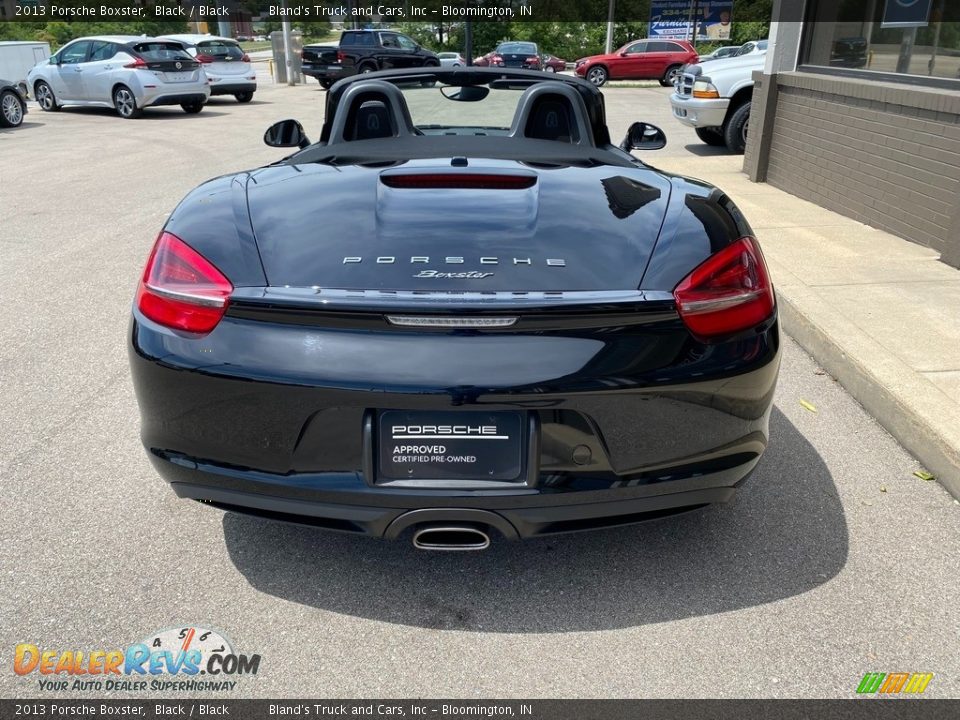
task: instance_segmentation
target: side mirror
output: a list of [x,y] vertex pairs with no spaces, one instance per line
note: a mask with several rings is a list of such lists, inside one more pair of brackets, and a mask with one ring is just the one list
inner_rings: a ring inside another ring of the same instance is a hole
[[638,150],[657,150],[666,146],[667,140],[663,131],[658,126],[643,122],[635,122],[629,128],[626,136],[619,147],[625,151]]
[[48,63],[52,65],[59,65],[60,63],[59,58],[57,55],[53,55],[49,57]]
[[269,146],[274,147],[293,147],[304,148],[311,144],[305,133],[302,126],[298,121],[291,119],[286,119],[273,124],[267,130],[264,135],[264,143]]

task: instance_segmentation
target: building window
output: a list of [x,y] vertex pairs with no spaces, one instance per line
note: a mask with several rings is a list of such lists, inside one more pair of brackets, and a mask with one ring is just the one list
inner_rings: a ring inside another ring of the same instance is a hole
[[937,85],[956,81],[960,86],[960,4],[954,0],[916,0],[908,3],[901,0],[809,0],[799,65],[813,68],[829,68],[849,74],[872,76],[878,79]]

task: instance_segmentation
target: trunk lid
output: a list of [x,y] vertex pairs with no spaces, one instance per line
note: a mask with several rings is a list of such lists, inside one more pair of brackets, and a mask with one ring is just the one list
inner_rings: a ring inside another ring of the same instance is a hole
[[[636,290],[657,239],[669,199],[670,182],[653,170],[607,167],[535,169],[520,162],[471,159],[469,168],[455,168],[436,160],[411,160],[389,169],[358,166],[334,167],[322,164],[270,167],[253,174],[246,188],[254,232],[269,285],[357,290],[432,292],[556,292]],[[481,174],[492,181],[476,181]]]
[[302,62],[313,65],[334,65],[338,64],[337,53],[337,46],[331,46],[304,46],[301,53]]

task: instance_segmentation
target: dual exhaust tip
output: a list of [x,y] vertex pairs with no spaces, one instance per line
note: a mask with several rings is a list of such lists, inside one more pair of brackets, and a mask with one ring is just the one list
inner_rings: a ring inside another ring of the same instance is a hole
[[489,534],[481,528],[467,525],[439,525],[422,527],[416,530],[413,537],[413,545],[417,550],[434,551],[479,551],[487,549],[491,543]]

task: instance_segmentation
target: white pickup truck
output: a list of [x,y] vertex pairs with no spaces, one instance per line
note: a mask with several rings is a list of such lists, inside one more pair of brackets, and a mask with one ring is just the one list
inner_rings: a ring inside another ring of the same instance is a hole
[[743,152],[746,144],[753,87],[753,72],[763,69],[767,47],[767,40],[744,43],[735,56],[685,67],[675,83],[675,91],[670,98],[674,117],[684,124],[694,127],[699,138],[709,145],[725,146],[732,152]]

